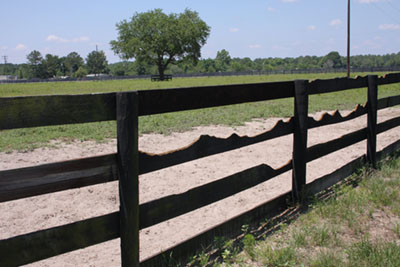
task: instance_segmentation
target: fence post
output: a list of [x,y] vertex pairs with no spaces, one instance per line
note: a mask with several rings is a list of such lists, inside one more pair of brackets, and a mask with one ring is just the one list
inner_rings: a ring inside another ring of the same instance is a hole
[[308,80],[296,80],[294,83],[295,87],[294,108],[294,123],[293,146],[293,155],[292,164],[293,168],[292,175],[292,193],[295,200],[300,200],[301,195],[301,191],[306,183],[306,163],[307,141],[307,134],[308,128],[307,124],[308,114],[308,94],[307,90]]
[[138,96],[137,92],[130,92],[128,93],[117,93],[116,97],[117,113],[117,136],[118,158],[117,162],[118,166],[119,184],[120,212],[120,226],[121,248],[121,266],[139,266],[139,217],[138,162]]
[[373,168],[376,168],[376,155],[377,133],[377,95],[378,91],[377,80],[377,75],[368,75],[368,102],[367,107],[368,111],[367,132],[367,159]]

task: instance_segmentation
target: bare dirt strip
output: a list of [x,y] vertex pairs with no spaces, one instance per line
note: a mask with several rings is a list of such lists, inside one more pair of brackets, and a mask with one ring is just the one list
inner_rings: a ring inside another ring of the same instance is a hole
[[[0,239],[61,225],[117,211],[119,207],[117,182],[108,183],[13,201],[0,203]],[[291,159],[292,149],[292,135],[283,137],[194,161],[140,176],[140,203],[146,202],[164,196],[184,192],[191,188],[210,182],[263,163],[277,169]],[[290,190],[291,186],[291,172],[287,172],[265,183],[213,204],[170,220],[142,230],[140,234],[140,255],[142,259],[147,257],[189,238],[204,230]],[[111,139],[108,143],[80,142],[65,143],[54,141],[55,148],[43,148],[28,152],[0,153],[0,170],[10,169],[111,153],[116,152],[116,141]],[[140,137],[139,142],[140,150],[153,153],[160,153],[187,146],[203,134],[226,138],[233,133],[252,136],[272,128],[278,119],[273,118],[264,120],[255,120],[239,127],[212,126],[198,127],[189,132],[176,133],[166,136],[154,134],[147,134]],[[55,257],[32,264],[31,266],[120,266],[120,256],[119,239],[111,241]],[[364,141],[309,163],[307,169],[307,183],[335,170],[346,163],[366,153],[366,141]],[[342,123],[309,130],[308,146],[334,139],[353,131],[366,127],[366,115],[357,119]],[[379,150],[400,138],[400,126],[378,136],[377,148]],[[400,109],[389,108],[378,112],[378,122],[400,116]],[[313,116],[318,119],[322,112]],[[341,112],[345,115],[349,112]]]

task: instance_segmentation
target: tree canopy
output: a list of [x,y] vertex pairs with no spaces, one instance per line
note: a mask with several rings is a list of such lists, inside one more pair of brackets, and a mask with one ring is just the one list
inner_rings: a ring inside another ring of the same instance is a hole
[[82,57],[76,52],[70,52],[65,59],[64,64],[66,68],[67,69],[69,70],[71,77],[74,72],[76,72],[84,63],[84,61]]
[[135,13],[130,21],[124,20],[117,24],[118,38],[110,42],[113,51],[123,59],[135,58],[138,62],[148,62],[156,65],[158,69],[159,75],[163,78],[165,70],[170,63],[175,63],[187,60],[196,61],[201,55],[200,49],[205,44],[210,32],[210,28],[199,16],[197,12],[186,9],[183,13],[179,14],[172,13],[168,15],[163,13],[161,9],[156,9],[142,13]]
[[107,65],[108,65],[104,51],[97,51],[95,50],[88,54],[87,58],[86,59],[86,63],[89,74],[90,73],[98,74],[107,72]]
[[43,58],[40,52],[36,50],[33,50],[32,52],[27,55],[28,64],[30,65],[30,69],[32,77],[40,77],[41,75],[42,69],[41,65],[43,61]]

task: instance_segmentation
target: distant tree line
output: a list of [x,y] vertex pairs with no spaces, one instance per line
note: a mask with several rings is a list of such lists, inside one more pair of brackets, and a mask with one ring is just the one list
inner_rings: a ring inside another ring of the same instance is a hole
[[[112,64],[108,64],[104,51],[93,51],[87,55],[85,61],[77,52],[72,52],[64,57],[48,54],[43,57],[38,51],[32,51],[27,57],[27,63],[23,64],[0,64],[0,75],[11,75],[26,79],[35,78],[39,78],[44,79],[49,78],[66,76],[79,78],[84,77],[88,74],[98,74],[103,73],[115,76],[138,75],[146,75],[159,73],[156,65],[139,61],[124,61]],[[175,64],[171,62],[165,72],[167,74],[231,72],[260,71],[299,70],[312,69],[337,69],[346,67],[346,57],[341,56],[338,52],[333,51],[324,56],[302,56],[294,58],[257,58],[253,60],[247,57],[243,58],[232,58],[227,50],[223,49],[218,51],[215,58],[200,59],[196,62],[190,61],[182,61]],[[400,67],[400,52],[383,55],[359,55],[351,57],[351,67],[355,68],[392,67]]]
[[0,75],[10,75],[18,77],[20,79],[31,79],[33,78],[44,79],[60,77],[67,77],[82,78],[89,74],[96,74],[109,73],[108,65],[104,51],[93,51],[87,55],[85,60],[76,52],[72,52],[63,58],[56,55],[47,54],[43,57],[39,51],[34,50],[27,55],[27,63],[23,64],[4,64],[0,65]]
[[[346,57],[340,56],[338,52],[331,52],[324,56],[302,56],[294,58],[257,58],[253,60],[247,57],[243,58],[232,58],[227,50],[223,49],[218,51],[215,58],[201,59],[196,63],[184,61],[177,64],[170,64],[165,72],[167,74],[202,73],[229,72],[264,71],[298,70],[315,69],[335,69],[346,68]],[[351,68],[357,68],[388,67],[400,67],[400,52],[396,54],[378,55],[359,55],[351,57]],[[139,62],[140,61],[123,61],[125,62],[114,63],[109,65],[110,73],[115,76],[157,74],[157,67],[153,65]]]

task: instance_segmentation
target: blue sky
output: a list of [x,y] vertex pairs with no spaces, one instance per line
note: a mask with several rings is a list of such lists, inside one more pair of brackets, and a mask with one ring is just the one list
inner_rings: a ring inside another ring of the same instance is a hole
[[[96,49],[96,45],[105,52],[110,63],[121,61],[111,50],[108,42],[117,38],[116,23],[129,18],[137,12],[145,12],[155,8],[161,8],[166,13],[180,13],[186,8],[197,11],[202,19],[211,27],[211,33],[206,45],[202,49],[202,58],[215,58],[217,51],[227,49],[232,57],[266,58],[271,57],[293,57],[309,55],[323,56],[332,51],[337,51],[342,55],[346,55],[347,0],[249,0],[245,1],[229,0],[203,0],[199,1],[179,0],[141,0],[70,0],[66,1],[54,0],[16,0],[12,1],[2,0],[0,22],[1,27],[0,40],[0,56],[7,56],[10,63],[26,63],[26,55],[33,50],[38,50],[44,55],[48,53],[64,57],[70,52],[75,51],[85,58],[87,54]],[[351,0],[351,55],[396,53],[400,51],[400,0]]]

